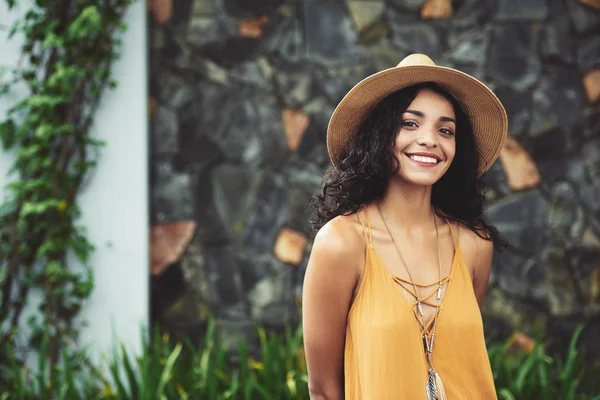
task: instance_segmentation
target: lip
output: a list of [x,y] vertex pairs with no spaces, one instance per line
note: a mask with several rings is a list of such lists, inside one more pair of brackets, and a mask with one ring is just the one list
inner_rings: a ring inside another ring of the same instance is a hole
[[[405,153],[405,154],[410,161],[418,165],[419,166],[427,168],[431,168],[435,167],[440,164],[442,160],[440,157],[434,154],[430,153],[423,152],[419,152],[417,153]],[[438,162],[434,164],[423,162],[418,161],[411,158],[411,156],[417,156],[430,157],[436,159]]]

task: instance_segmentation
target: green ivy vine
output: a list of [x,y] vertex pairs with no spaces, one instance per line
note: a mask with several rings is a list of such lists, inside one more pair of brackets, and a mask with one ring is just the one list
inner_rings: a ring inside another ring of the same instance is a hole
[[[88,263],[93,247],[78,221],[81,211],[77,204],[77,196],[95,166],[98,149],[104,144],[92,137],[91,129],[100,100],[105,89],[117,86],[111,76],[111,65],[119,55],[120,45],[119,35],[124,31],[123,17],[132,0],[36,0],[28,3],[26,11],[16,0],[5,0],[13,15],[22,15],[10,29],[9,36],[23,40],[22,56],[15,68],[4,67],[0,76],[0,95],[15,94],[14,89],[25,90],[26,96],[10,108],[4,120],[0,120],[0,141],[4,149],[16,155],[0,207],[0,343],[22,350],[42,348],[49,360],[50,372],[62,354],[77,350],[78,325],[75,318],[93,289],[93,273]],[[40,310],[24,321],[24,311],[28,303]],[[35,292],[40,304],[32,304],[32,296]],[[7,362],[0,351],[0,366]],[[78,258],[77,267],[68,262]]]

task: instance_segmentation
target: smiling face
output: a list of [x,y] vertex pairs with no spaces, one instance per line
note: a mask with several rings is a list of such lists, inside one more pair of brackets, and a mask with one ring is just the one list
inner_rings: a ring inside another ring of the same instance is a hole
[[429,89],[421,89],[402,115],[402,123],[393,146],[393,154],[399,160],[400,166],[396,175],[403,180],[418,185],[431,186],[443,176],[450,166],[454,158],[456,150],[455,134],[456,130],[456,116],[451,102],[441,95]]

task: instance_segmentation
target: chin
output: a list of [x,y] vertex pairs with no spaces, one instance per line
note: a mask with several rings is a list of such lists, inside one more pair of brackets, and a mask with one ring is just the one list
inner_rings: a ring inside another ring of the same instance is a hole
[[398,178],[405,182],[413,185],[422,186],[433,186],[442,177],[437,174],[433,175],[434,174],[398,174]]
[[447,171],[448,168],[443,168],[445,165],[431,168],[432,169],[415,168],[411,165],[401,165],[397,173],[397,177],[401,180],[412,185],[425,186],[432,186],[442,178]]

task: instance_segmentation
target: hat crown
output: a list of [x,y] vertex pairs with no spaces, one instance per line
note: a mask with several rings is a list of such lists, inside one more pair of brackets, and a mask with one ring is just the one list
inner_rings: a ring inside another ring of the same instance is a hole
[[398,65],[398,67],[401,67],[417,65],[425,65],[434,66],[436,65],[431,58],[424,54],[414,53],[416,54],[411,54],[405,57]]

